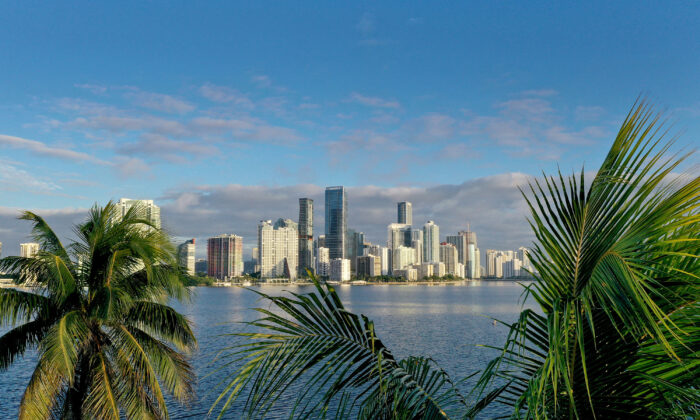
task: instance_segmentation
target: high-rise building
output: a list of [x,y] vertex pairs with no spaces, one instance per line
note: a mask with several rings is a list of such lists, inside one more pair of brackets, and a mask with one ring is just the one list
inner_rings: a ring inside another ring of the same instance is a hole
[[373,255],[366,255],[358,257],[357,262],[357,267],[356,276],[359,278],[373,277],[381,275],[381,257]]
[[399,224],[403,224],[412,225],[412,203],[405,201],[403,202],[399,202],[397,205],[398,214],[397,221]]
[[227,280],[233,277],[241,276],[243,272],[243,238],[233,234],[225,234],[207,239],[207,275],[221,280]]
[[296,278],[297,273],[298,253],[298,224],[289,219],[278,219],[273,226],[272,220],[261,221],[258,227],[258,245],[260,256],[260,278],[286,277],[292,279]]
[[124,217],[129,210],[135,206],[138,210],[138,216],[147,220],[157,229],[161,228],[160,207],[154,204],[153,200],[137,200],[125,198],[121,198],[117,203],[118,215],[120,219]]
[[0,259],[2,255],[2,242],[0,242]]
[[20,257],[27,258],[31,258],[35,257],[38,253],[40,249],[40,244],[31,242],[32,243],[20,243]]
[[322,277],[326,277],[330,275],[330,263],[329,252],[328,248],[322,247],[317,248],[316,268],[316,272],[318,276]]
[[406,267],[415,263],[415,251],[412,247],[400,246],[393,250],[392,255],[392,271],[405,269]]
[[434,262],[432,263],[433,267],[433,274],[436,276],[441,278],[445,276],[446,274],[445,264],[442,262]]
[[341,258],[331,259],[330,266],[330,280],[337,281],[349,281],[351,277],[350,268],[350,261],[347,259]]
[[378,245],[373,245],[365,248],[366,255],[373,255],[379,257],[381,261],[381,275],[388,275],[390,271],[390,257],[389,259],[390,252],[389,248]]
[[437,225],[431,220],[426,223],[423,228],[423,260],[427,262],[440,262],[440,255],[439,226]]
[[178,246],[178,262],[179,266],[185,269],[188,274],[193,275],[195,274],[195,238],[188,240]]
[[254,267],[253,268],[253,272],[259,272],[260,270],[260,258],[259,249],[257,246],[252,248],[252,259]]
[[459,262],[465,265],[466,274],[466,278],[474,279],[480,277],[479,269],[480,263],[477,259],[478,250],[477,246],[476,233],[468,230],[458,232],[458,235],[454,236],[447,236],[446,241],[452,244],[457,248],[458,254]]
[[208,274],[208,264],[206,259],[197,259],[195,263],[195,273],[198,274]]
[[446,238],[446,242],[455,246],[457,253],[458,257],[458,261],[463,264],[466,259],[466,253],[468,248],[467,243],[466,237],[458,234],[459,235],[448,235]]
[[348,229],[346,233],[346,249],[345,253],[347,259],[351,261],[351,272],[356,270],[356,261],[357,257],[362,256],[365,239],[365,234],[362,232],[358,232],[353,229]]
[[309,198],[299,198],[299,220],[298,243],[298,270],[301,277],[306,277],[308,270],[313,272],[314,268],[313,259],[313,200]]
[[325,245],[329,250],[330,259],[345,258],[347,254],[346,253],[347,209],[347,202],[345,188],[342,186],[326,187],[325,194]]
[[442,242],[439,249],[439,254],[440,262],[444,263],[446,273],[457,276],[459,272],[457,266],[458,262],[458,255],[456,247],[452,244],[446,242]]

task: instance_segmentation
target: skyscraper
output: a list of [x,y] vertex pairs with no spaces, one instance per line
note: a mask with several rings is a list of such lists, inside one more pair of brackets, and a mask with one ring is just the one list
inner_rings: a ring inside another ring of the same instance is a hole
[[325,245],[329,250],[329,258],[332,260],[338,258],[346,258],[346,242],[347,220],[347,203],[345,190],[343,186],[336,186],[332,187],[327,187],[325,191]]
[[460,231],[459,235],[465,238],[464,246],[465,244],[463,259],[461,262],[465,265],[465,277],[471,279],[479,278],[479,273],[480,261],[477,261],[477,237],[476,233],[469,230],[469,227],[467,231]]
[[313,271],[314,267],[313,260],[313,200],[309,198],[300,198],[299,201],[298,250],[298,271],[300,276],[305,277],[307,274],[307,269]]
[[40,246],[38,243],[32,243],[21,243],[20,246],[20,257],[27,258],[33,258],[39,252]]
[[439,226],[437,225],[431,220],[426,223],[423,228],[423,245],[424,249],[423,254],[423,261],[430,262],[439,262],[440,260],[439,252],[440,248],[439,233]]
[[452,244],[444,242],[440,246],[439,250],[440,258],[440,262],[443,262],[445,266],[446,272],[455,276],[459,274],[457,269],[458,259],[456,247]]
[[2,255],[2,242],[0,242],[0,258]]
[[323,247],[319,247],[317,250],[316,267],[316,271],[317,275],[321,277],[325,277],[329,276],[330,272],[330,265],[329,252],[328,248]]
[[446,238],[446,242],[450,244],[454,245],[457,251],[458,262],[463,264],[466,259],[465,255],[467,251],[467,241],[465,236],[457,234],[459,235],[448,235]]
[[121,198],[117,204],[118,212],[118,217],[121,218],[133,207],[137,208],[139,212],[138,216],[146,219],[158,229],[162,228],[161,227],[160,207],[154,204],[153,200],[137,200],[125,198]]
[[195,274],[195,238],[188,240],[178,246],[178,262],[179,266],[185,269],[188,274],[193,275]]
[[207,239],[207,272],[208,276],[223,280],[242,275],[243,269],[243,264],[242,237],[231,234],[226,234]]
[[258,227],[258,241],[260,272],[260,278],[286,277],[292,279],[296,278],[297,274],[298,252],[298,224],[289,219],[278,219],[273,226],[271,220],[261,221]]
[[399,202],[397,206],[398,214],[397,223],[403,224],[412,225],[412,203],[405,201],[403,202]]

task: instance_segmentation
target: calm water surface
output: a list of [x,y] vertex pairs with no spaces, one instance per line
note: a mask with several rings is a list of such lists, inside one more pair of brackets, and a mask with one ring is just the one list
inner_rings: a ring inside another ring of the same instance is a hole
[[[496,352],[476,345],[500,345],[504,342],[507,331],[502,325],[494,326],[490,317],[512,322],[523,307],[520,298],[523,288],[515,282],[480,281],[448,285],[337,286],[336,289],[347,308],[366,315],[374,321],[378,336],[399,359],[413,354],[430,356],[456,380],[484,367]],[[258,316],[250,308],[265,305],[256,294],[241,288],[197,288],[195,301],[188,305],[177,305],[193,322],[200,349],[191,358],[200,379],[197,387],[198,401],[187,409],[173,404],[169,406],[172,418],[204,418],[217,393],[212,390],[221,378],[223,372],[204,377],[214,369],[210,364],[222,348],[232,343],[232,338],[220,335],[242,330],[236,322],[253,320]],[[8,371],[0,373],[0,418],[16,418],[18,405],[36,359],[33,353],[14,364]],[[287,290],[298,293],[311,292],[313,286],[260,286],[260,291],[277,296]],[[276,410],[269,413],[269,418],[287,418],[286,406],[281,402]],[[482,417],[487,418],[503,412],[495,406]],[[234,407],[227,418],[239,418]],[[466,382],[462,389],[466,393],[473,382]]]

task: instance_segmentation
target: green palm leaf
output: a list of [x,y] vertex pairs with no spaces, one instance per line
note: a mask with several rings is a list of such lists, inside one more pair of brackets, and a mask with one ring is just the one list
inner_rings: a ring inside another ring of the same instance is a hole
[[328,410],[337,399],[348,401],[347,391],[352,390],[354,402],[347,407],[358,407],[366,417],[384,416],[387,406],[391,412],[401,412],[410,417],[446,418],[449,411],[460,407],[466,412],[466,406],[445,372],[433,369],[426,359],[411,359],[399,362],[376,336],[372,322],[365,317],[346,311],[333,288],[311,276],[317,291],[313,293],[276,297],[256,292],[272,305],[272,309],[256,309],[263,317],[247,324],[258,332],[242,332],[234,335],[251,341],[230,348],[219,369],[225,369],[234,364],[243,363],[225,382],[222,392],[212,407],[211,412],[220,407],[220,418],[240,395],[246,394],[245,408],[247,417],[262,417],[297,381],[303,384],[294,404],[293,417],[314,417],[328,414]]
[[188,320],[166,304],[169,298],[189,298],[175,263],[174,249],[167,236],[132,211],[122,217],[111,202],[104,207],[94,207],[89,213],[87,221],[74,228],[78,240],[65,248],[44,220],[36,214],[26,212],[20,217],[33,223],[33,236],[41,246],[40,252],[33,258],[10,257],[0,260],[0,267],[18,275],[18,283],[30,281],[40,287],[31,291],[0,289],[0,324],[15,326],[0,338],[0,369],[6,369],[29,348],[38,348],[39,359],[22,400],[19,417],[25,419],[60,418],[168,418],[168,411],[163,387],[182,403],[190,402],[194,395],[194,373],[185,356],[172,348],[188,353],[197,345]]
[[579,176],[547,177],[530,185],[529,194],[524,194],[532,214],[530,222],[537,240],[529,256],[537,272],[537,281],[527,292],[540,304],[543,316],[526,310],[518,321],[510,326],[510,335],[499,357],[491,363],[479,383],[478,391],[482,393],[497,380],[510,382],[498,400],[515,408],[514,415],[538,418],[646,418],[650,417],[683,418],[697,412],[699,406],[697,363],[698,342],[692,335],[697,331],[700,227],[700,181],[699,177],[668,179],[687,156],[666,156],[673,142],[664,142],[658,118],[643,101],[627,117],[608,155],[587,189],[583,170]]

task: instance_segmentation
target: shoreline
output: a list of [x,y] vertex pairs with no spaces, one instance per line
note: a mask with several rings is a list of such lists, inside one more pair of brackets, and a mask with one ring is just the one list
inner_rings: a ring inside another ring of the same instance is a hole
[[[517,278],[499,279],[490,278],[486,279],[468,279],[440,281],[420,281],[402,282],[398,281],[392,282],[376,282],[357,280],[346,282],[328,282],[328,286],[383,286],[381,285],[398,286],[427,285],[431,286],[444,285],[454,285],[481,282],[519,282],[523,281],[528,282],[534,281],[534,279],[525,279]],[[193,287],[209,287],[213,288],[226,287],[250,287],[273,286],[310,286],[314,284],[313,282],[300,281],[298,282],[257,282],[248,284],[242,283],[236,283],[190,286]]]

